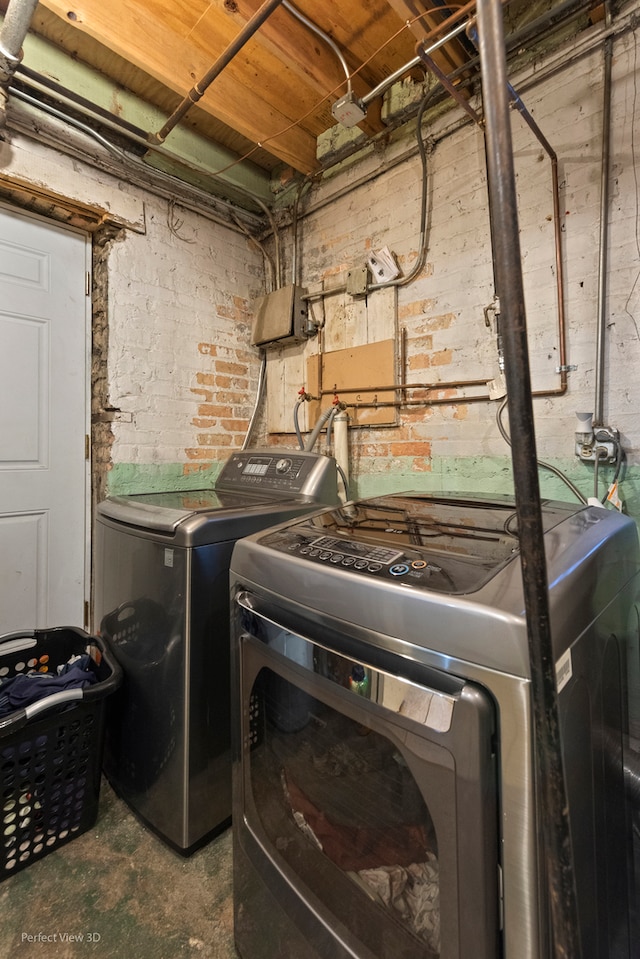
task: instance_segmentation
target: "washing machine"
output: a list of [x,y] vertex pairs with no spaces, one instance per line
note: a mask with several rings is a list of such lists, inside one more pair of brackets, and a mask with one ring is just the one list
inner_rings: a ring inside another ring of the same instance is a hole
[[332,458],[309,452],[262,450],[234,452],[226,462],[213,489],[128,495],[109,498],[98,505],[95,534],[95,623],[111,644],[124,672],[123,686],[109,703],[103,768],[115,791],[156,834],[183,855],[188,855],[229,824],[231,813],[229,685],[229,564],[234,543],[238,538],[327,504],[338,504],[336,464]]
[[[406,493],[381,497],[318,512],[246,538],[236,545],[231,561],[232,623],[234,908],[236,948],[243,959],[552,959],[550,919],[517,518],[512,498]],[[601,508],[544,501],[542,506],[554,658],[583,959],[628,959],[632,954],[629,907],[632,886],[631,825],[622,771],[631,697],[637,697],[639,553],[636,526],[629,518]]]

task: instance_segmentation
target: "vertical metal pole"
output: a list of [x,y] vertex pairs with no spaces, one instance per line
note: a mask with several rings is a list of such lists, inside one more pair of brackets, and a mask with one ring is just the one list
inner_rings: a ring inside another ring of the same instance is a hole
[[512,455],[531,674],[538,795],[550,905],[554,955],[566,959],[580,959],[580,947],[566,791],[563,771],[554,661],[549,618],[548,587],[540,501],[521,264],[504,35],[500,0],[477,0],[478,24],[487,146],[489,198],[494,224],[494,259],[500,306],[512,444]]
[[[601,193],[598,277],[598,312],[595,399],[593,423],[597,426],[604,426],[604,389],[605,341],[607,310],[607,293],[609,196],[611,121],[611,98],[613,39],[610,35],[604,43],[603,111],[603,140],[601,168]],[[606,27],[611,27],[611,15],[610,2],[605,4]]]

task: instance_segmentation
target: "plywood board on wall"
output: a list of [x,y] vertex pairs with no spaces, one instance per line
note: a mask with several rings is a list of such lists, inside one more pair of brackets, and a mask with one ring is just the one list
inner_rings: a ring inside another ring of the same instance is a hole
[[[319,352],[323,352],[326,367],[322,372],[322,383],[329,389],[340,380],[344,389],[350,385],[357,388],[397,383],[395,368],[395,352],[397,293],[395,286],[373,291],[367,297],[355,298],[343,291],[335,294],[325,289],[323,296],[313,301],[311,311],[319,326],[319,334],[304,343],[286,345],[267,351],[267,421],[269,433],[294,433],[294,409],[300,389],[318,397],[320,379]],[[386,407],[381,409],[349,410],[352,425],[397,425],[395,408]],[[331,406],[333,395],[326,395],[318,402],[305,402],[298,409],[298,419],[301,432],[306,432],[314,426],[321,411]],[[374,402],[376,393],[370,389],[362,389],[360,402]],[[389,395],[377,394],[378,402],[395,398],[392,390]],[[355,393],[344,397],[344,402],[357,402]],[[352,380],[357,370],[358,381]],[[335,280],[337,285],[342,280],[339,276]]]
[[[308,343],[289,346],[267,352],[267,372],[266,387],[268,418],[268,432],[273,433],[294,433],[294,410],[299,392],[303,388],[307,390],[307,358],[318,350],[317,340]],[[313,423],[308,416],[308,402],[299,407],[299,423],[301,431],[307,431]]]
[[360,406],[359,404],[389,403],[396,399],[395,391],[380,389],[395,383],[395,340],[382,341],[324,353],[307,358],[307,379],[309,392],[315,396],[320,396],[320,390],[332,392],[323,396],[322,400],[310,402],[308,414],[311,422],[315,422],[323,409],[331,406],[334,394],[347,405],[351,427],[368,426],[396,425],[397,409],[392,406]]

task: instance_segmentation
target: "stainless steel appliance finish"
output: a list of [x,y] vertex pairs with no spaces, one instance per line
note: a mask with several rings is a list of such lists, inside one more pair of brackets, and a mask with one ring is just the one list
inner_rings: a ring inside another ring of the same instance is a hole
[[[542,959],[550,957],[547,887],[536,791],[536,756],[516,514],[511,498],[442,497],[409,492],[330,509],[246,538],[236,545],[231,562],[234,747],[233,833],[236,946],[243,959],[386,959],[441,956],[445,959]],[[554,659],[574,850],[582,959],[628,959],[630,952],[629,908],[631,831],[624,793],[622,758],[629,715],[629,696],[637,696],[639,551],[635,523],[605,509],[546,502],[543,509]]]
[[110,639],[125,674],[122,690],[113,699],[108,713],[104,771],[117,792],[160,837],[181,853],[188,854],[229,823],[231,813],[229,687],[229,562],[236,539],[327,504],[338,504],[335,460],[303,451],[249,450],[232,454],[220,474],[215,489],[120,496],[101,502],[97,511],[95,617],[102,633]]

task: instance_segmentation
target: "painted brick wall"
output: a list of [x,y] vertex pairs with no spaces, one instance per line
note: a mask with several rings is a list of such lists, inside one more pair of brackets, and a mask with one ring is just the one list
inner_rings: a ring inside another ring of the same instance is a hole
[[[490,381],[499,372],[495,332],[485,325],[484,309],[494,296],[483,139],[479,129],[467,123],[457,129],[451,113],[429,130],[429,241],[427,262],[418,280],[398,290],[398,324],[407,330],[407,381],[438,382],[483,377]],[[575,411],[594,409],[603,98],[603,56],[601,48],[570,63],[566,51],[557,58],[554,72],[538,80],[535,73],[518,79],[527,85],[523,100],[558,156],[569,364],[574,365],[566,395],[544,395],[534,400],[539,457],[564,470],[586,496],[593,493],[593,466],[580,462],[574,455]],[[627,33],[614,41],[609,278],[604,423],[620,430],[629,461],[623,488],[629,511],[640,518],[638,463],[640,393],[638,324],[640,305],[637,162],[640,149],[636,34]],[[511,489],[510,453],[496,426],[497,400],[409,408],[402,411],[399,428],[358,430],[351,433],[351,470],[355,494],[368,495],[395,488]],[[343,271],[363,265],[368,251],[389,245],[406,274],[415,261],[418,239],[420,164],[416,155],[379,174],[408,145],[396,143],[316,186],[303,207],[300,228],[303,285],[338,282]],[[514,115],[512,123],[519,204],[520,238],[534,391],[545,393],[559,388],[555,258],[550,161],[520,116]],[[541,472],[542,495],[573,499],[572,494],[551,473]],[[332,203],[328,198],[352,182],[351,192]],[[601,480],[612,474],[601,466]]]
[[[105,492],[202,484],[217,474],[221,460],[241,444],[253,405],[259,365],[259,353],[250,347],[251,303],[264,289],[264,261],[245,236],[134,187],[121,178],[16,137],[7,173],[28,180],[54,176],[57,191],[119,214],[125,226],[100,249],[101,284],[108,320],[108,366],[100,371],[104,439]],[[417,281],[398,289],[398,325],[406,330],[408,382],[429,382],[497,375],[496,334],[486,327],[483,310],[494,299],[482,134],[469,124],[458,127],[456,112],[441,116],[428,133],[429,240],[427,261]],[[564,470],[586,495],[592,492],[593,468],[574,457],[574,412],[594,407],[598,271],[603,55],[601,49],[571,61],[566,53],[557,57],[556,71],[547,76],[544,62],[514,82],[559,158],[569,364],[575,365],[566,396],[543,396],[535,401],[539,456]],[[604,420],[620,430],[629,462],[623,488],[629,512],[640,519],[640,378],[638,374],[640,280],[638,151],[639,147],[638,36],[632,31],[615,39],[613,69],[611,197]],[[338,282],[347,269],[364,264],[368,251],[389,245],[406,274],[415,262],[418,248],[420,164],[410,139],[374,148],[359,162],[324,180],[301,205],[299,260],[303,285]],[[453,402],[403,408],[397,428],[362,428],[351,437],[351,471],[355,495],[369,495],[393,488],[510,489],[510,454],[496,427],[497,401]],[[555,279],[549,165],[524,122],[513,116],[523,260],[534,386],[541,391],[557,387],[558,342],[555,321]],[[541,473],[543,494],[566,497],[567,491],[557,479]],[[278,445],[293,445],[292,432],[272,436]],[[283,232],[283,251],[291,257],[291,239]],[[331,196],[347,187],[347,194],[333,201]]]
[[127,234],[112,246],[109,261],[109,402],[116,410],[109,491],[198,485],[216,475],[221,461],[242,444],[252,410],[259,359],[258,353],[248,345],[251,320],[250,305],[263,286],[263,258],[250,249],[246,237],[196,214],[179,210],[179,229],[168,219],[177,213],[165,202],[151,197],[145,198],[146,234]]

